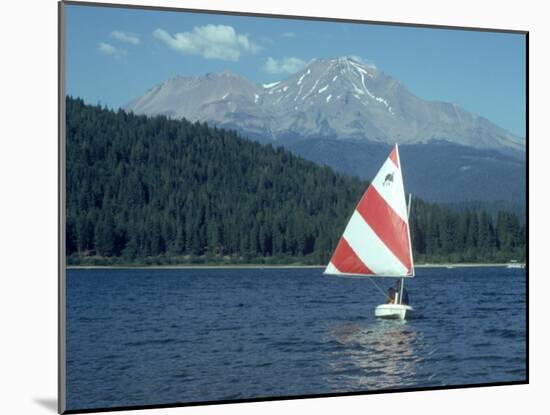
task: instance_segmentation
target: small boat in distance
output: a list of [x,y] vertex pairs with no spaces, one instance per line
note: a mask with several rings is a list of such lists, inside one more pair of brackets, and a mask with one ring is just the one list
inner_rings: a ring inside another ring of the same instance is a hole
[[525,264],[521,263],[520,263],[516,260],[510,260],[506,267],[506,268],[513,269],[521,269],[525,268]]
[[329,275],[344,276],[355,278],[368,277],[388,277],[401,278],[400,291],[395,293],[395,298],[391,299],[387,298],[388,303],[377,306],[375,310],[375,316],[382,318],[405,319],[408,313],[414,311],[411,306],[402,302],[405,279],[414,277],[414,269],[409,224],[410,199],[407,207],[397,143],[365,192],[350,219],[324,272]]

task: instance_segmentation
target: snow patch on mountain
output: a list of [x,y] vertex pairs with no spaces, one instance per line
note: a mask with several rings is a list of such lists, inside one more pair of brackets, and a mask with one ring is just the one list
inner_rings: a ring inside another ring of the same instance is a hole
[[272,88],[278,85],[281,81],[277,81],[275,82],[270,83],[266,84],[263,84],[262,86],[267,89]]
[[318,90],[319,95],[321,93],[322,93],[328,89],[328,85],[325,85],[325,86]]

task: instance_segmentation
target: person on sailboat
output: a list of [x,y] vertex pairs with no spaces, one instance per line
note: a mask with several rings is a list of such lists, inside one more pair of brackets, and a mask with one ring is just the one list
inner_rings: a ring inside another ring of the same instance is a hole
[[395,299],[395,291],[393,287],[389,287],[388,289],[387,296],[387,304],[393,304]]
[[[409,303],[409,298],[408,291],[403,286],[403,290],[401,304],[408,305]],[[395,290],[397,293],[401,293],[401,280],[397,280],[395,286]]]

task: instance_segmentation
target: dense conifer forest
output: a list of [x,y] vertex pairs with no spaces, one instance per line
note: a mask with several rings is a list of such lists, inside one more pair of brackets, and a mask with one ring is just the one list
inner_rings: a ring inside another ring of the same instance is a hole
[[[234,132],[210,127],[203,123],[172,120],[162,117],[148,118],[88,105],[80,99],[68,97],[66,115],[67,136],[66,149],[66,248],[69,264],[165,264],[208,263],[323,264],[327,262],[349,217],[368,184],[357,179],[345,176],[291,154],[286,150],[242,139]],[[455,210],[414,199],[411,215],[411,234],[416,262],[505,262],[512,259],[523,260],[525,253],[525,226],[515,213],[503,212],[493,215],[478,209]]]

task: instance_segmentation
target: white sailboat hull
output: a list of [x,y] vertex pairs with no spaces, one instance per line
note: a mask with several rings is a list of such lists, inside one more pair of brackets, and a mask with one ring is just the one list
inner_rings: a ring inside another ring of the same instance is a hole
[[403,304],[383,304],[376,307],[375,312],[375,316],[379,318],[392,319],[396,319],[405,320],[408,313],[412,312],[414,310],[411,306]]
[[511,263],[513,264],[508,264],[507,267],[509,269],[523,269],[525,267],[524,264],[516,263]]

